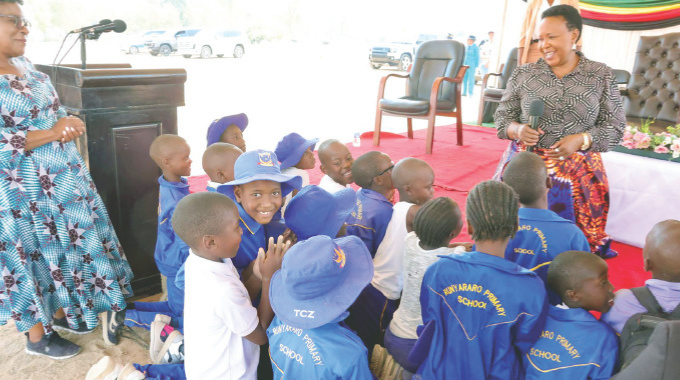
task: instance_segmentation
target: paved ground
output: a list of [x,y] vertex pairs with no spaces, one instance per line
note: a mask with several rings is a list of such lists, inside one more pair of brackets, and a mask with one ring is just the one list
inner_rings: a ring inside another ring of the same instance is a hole
[[[368,49],[363,45],[316,45],[288,44],[254,45],[247,49],[243,58],[186,59],[178,55],[166,57],[153,57],[148,54],[128,55],[119,51],[117,45],[106,40],[102,36],[102,41],[88,42],[88,63],[128,62],[135,68],[185,68],[188,76],[185,88],[186,106],[179,109],[179,134],[190,142],[194,162],[193,175],[201,174],[200,161],[205,145],[205,135],[208,126],[213,119],[233,113],[246,112],[251,124],[244,135],[249,149],[259,148],[272,149],[283,135],[295,131],[308,138],[315,137],[322,139],[335,138],[349,142],[355,132],[365,132],[373,129],[378,86],[381,77],[391,73],[401,74],[397,70],[389,68],[374,70],[367,64]],[[58,48],[58,43],[30,43],[26,55],[35,63],[51,63]],[[474,98],[463,98],[463,121],[477,120],[479,86]],[[384,118],[383,131],[405,132],[406,126],[404,119]],[[392,78],[388,82],[387,95],[397,97],[403,95],[404,79]],[[79,50],[77,45],[63,63],[79,63]],[[426,120],[415,120],[414,128],[426,128]],[[452,124],[455,119],[439,118],[438,125]]]

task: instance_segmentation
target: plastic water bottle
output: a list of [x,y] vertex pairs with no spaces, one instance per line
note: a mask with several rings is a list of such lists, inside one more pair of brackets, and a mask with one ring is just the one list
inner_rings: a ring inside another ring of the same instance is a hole
[[360,147],[361,145],[361,140],[360,133],[355,133],[354,136],[353,143],[353,147]]

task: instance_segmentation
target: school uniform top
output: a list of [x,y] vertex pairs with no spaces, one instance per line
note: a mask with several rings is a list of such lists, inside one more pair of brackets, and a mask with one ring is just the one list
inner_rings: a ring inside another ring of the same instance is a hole
[[269,342],[270,358],[275,379],[374,379],[369,369],[367,349],[356,334],[339,323],[346,317],[348,313],[344,313],[341,317],[330,323],[313,329],[301,329],[285,324],[276,316],[267,331]]
[[184,326],[185,358],[185,370],[188,379],[256,379],[260,347],[244,338],[255,330],[259,324],[257,310],[252,306],[248,293],[231,261],[215,262],[200,257],[192,253],[187,260],[185,267],[186,276]]
[[[590,247],[584,234],[573,222],[563,218],[551,210],[530,208],[519,208],[519,228],[514,238],[509,241],[505,254],[506,259],[534,272],[546,283],[548,270],[550,262],[560,253],[571,250],[590,252]],[[550,304],[561,304],[560,297],[548,290]]]
[[[309,173],[305,170],[294,167],[289,167],[281,170],[282,174],[286,175],[295,176],[299,176],[302,178],[302,182],[301,189],[310,184]],[[288,204],[293,196],[292,190],[284,199],[282,208],[280,209],[283,218],[285,218],[285,210]]]
[[548,311],[544,286],[536,274],[502,258],[474,251],[442,257],[428,268],[423,279],[420,298],[423,323],[434,322],[434,334],[429,353],[417,372],[424,379],[519,379],[522,371],[519,355],[529,349],[538,338],[545,322]]
[[522,358],[525,371],[525,379],[550,379],[561,380],[584,379],[601,380],[608,379],[612,376],[617,365],[619,354],[619,343],[615,332],[607,325],[599,321],[586,310],[579,308],[572,309],[550,306],[547,320],[540,337],[536,342]]
[[189,194],[189,187],[187,179],[181,177],[181,182],[169,182],[161,175],[158,180],[160,186],[159,197],[158,220],[157,239],[154,256],[159,271],[166,277],[174,277],[181,266],[189,255],[189,248],[175,233],[172,226],[171,219],[177,204],[182,198]]
[[407,233],[406,224],[406,219],[408,211],[415,204],[408,202],[398,202],[393,207],[392,215],[387,227],[385,235],[377,249],[373,262],[374,266],[374,277],[370,283],[388,299],[395,300],[400,298],[403,285],[403,268],[404,244]]
[[[642,306],[632,292],[628,289],[622,289],[615,293],[614,305],[606,314],[602,315],[601,319],[612,327],[616,332],[620,333],[628,319],[635,314],[646,312],[646,308]],[[669,313],[675,309],[680,303],[680,283],[662,281],[664,280],[648,279],[645,283],[660,305],[665,312]]]
[[351,186],[349,184],[345,186],[342,185],[336,182],[330,177],[328,175],[324,175],[320,181],[319,185],[318,186],[332,194],[336,193],[337,192],[346,188],[348,188]]
[[420,292],[424,274],[429,266],[438,260],[440,255],[454,254],[455,248],[442,247],[434,250],[425,250],[419,246],[419,239],[414,231],[407,234],[404,244],[403,267],[403,289],[399,307],[395,312],[389,326],[390,330],[395,336],[405,339],[418,339],[417,327],[423,324],[421,313]]
[[393,205],[385,196],[373,190],[361,188],[357,193],[357,201],[354,209],[346,221],[347,225],[346,234],[359,237],[366,245],[372,257],[375,257],[378,248],[384,237],[393,212]]
[[264,227],[253,219],[244,209],[240,203],[236,203],[239,213],[239,222],[243,232],[240,245],[237,254],[232,260],[233,264],[237,269],[240,274],[251,262],[257,258],[259,248],[265,248],[267,239]]
[[228,188],[231,190],[231,187],[225,186],[223,184],[211,181],[208,181],[207,185],[206,186],[206,191],[211,192],[216,192],[221,194],[226,195],[235,203],[237,203],[237,202],[233,193],[233,191],[227,191],[226,189]]

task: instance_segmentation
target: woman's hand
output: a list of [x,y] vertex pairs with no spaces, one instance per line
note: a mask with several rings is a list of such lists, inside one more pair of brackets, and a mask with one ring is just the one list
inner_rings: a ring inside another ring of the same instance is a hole
[[59,140],[64,143],[72,141],[83,135],[85,131],[85,126],[84,122],[80,119],[74,116],[66,116],[68,117],[63,117],[58,120],[51,129],[54,134],[54,140]]
[[576,135],[569,135],[563,138],[546,150],[546,156],[551,159],[560,160],[564,160],[570,157],[574,153],[579,150],[583,142],[583,137],[580,133]]
[[523,124],[518,127],[516,139],[518,139],[523,142],[527,146],[534,146],[538,143],[540,136],[545,133],[539,128],[536,130],[532,129],[529,124]]

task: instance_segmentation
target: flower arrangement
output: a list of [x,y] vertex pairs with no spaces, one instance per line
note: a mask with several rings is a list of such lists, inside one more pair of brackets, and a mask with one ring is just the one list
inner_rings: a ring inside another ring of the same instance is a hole
[[629,149],[636,149],[650,151],[661,154],[670,154],[673,159],[680,157],[680,124],[673,127],[668,127],[666,131],[658,133],[652,134],[650,130],[650,126],[654,120],[646,120],[638,127],[627,126],[624,133],[622,142],[620,145]]

